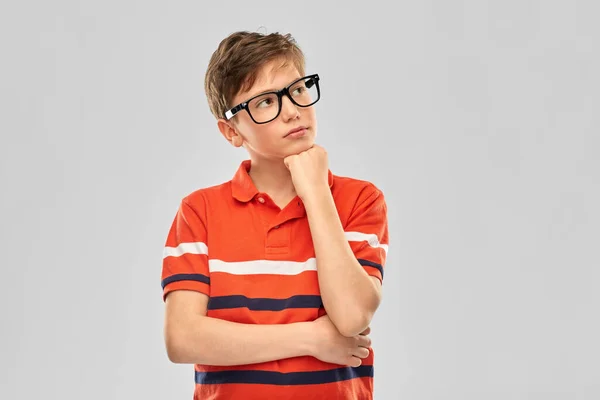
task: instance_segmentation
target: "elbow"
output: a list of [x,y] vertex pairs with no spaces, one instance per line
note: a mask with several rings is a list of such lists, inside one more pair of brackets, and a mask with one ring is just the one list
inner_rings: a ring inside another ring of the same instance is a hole
[[181,343],[182,341],[178,339],[177,335],[173,332],[165,332],[165,346],[168,359],[173,363],[178,364],[183,364],[184,362],[182,355],[185,353],[182,349]]
[[378,296],[373,302],[373,303],[359,311],[351,313],[347,313],[339,319],[339,321],[336,326],[341,335],[348,337],[353,337],[362,333],[369,327],[380,301]]
[[188,342],[184,331],[178,327],[173,326],[165,328],[165,347],[168,359],[175,364],[186,364],[190,363],[189,356],[189,352],[186,345]]
[[169,361],[170,361],[175,364],[185,364],[185,363],[183,359],[177,351],[172,348],[167,347],[167,354]]
[[372,313],[357,313],[351,317],[348,316],[340,321],[337,327],[340,334],[346,337],[353,337],[358,335],[365,331],[369,326],[371,322],[372,318]]

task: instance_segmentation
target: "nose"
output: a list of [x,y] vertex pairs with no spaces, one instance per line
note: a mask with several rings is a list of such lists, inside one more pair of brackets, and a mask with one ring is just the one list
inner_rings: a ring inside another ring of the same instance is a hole
[[286,96],[284,95],[282,98],[281,112],[282,118],[286,121],[293,119],[299,116],[299,110],[297,106]]

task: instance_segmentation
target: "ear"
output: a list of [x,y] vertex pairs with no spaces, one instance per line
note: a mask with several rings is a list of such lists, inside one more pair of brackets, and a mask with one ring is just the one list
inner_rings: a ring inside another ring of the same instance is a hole
[[244,141],[243,138],[232,123],[221,118],[217,122],[218,128],[226,140],[231,143],[235,147],[241,147]]

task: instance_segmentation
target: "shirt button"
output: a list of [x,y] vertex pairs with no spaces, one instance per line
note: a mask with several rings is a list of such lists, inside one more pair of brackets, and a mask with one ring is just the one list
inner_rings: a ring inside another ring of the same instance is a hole
[[258,201],[261,203],[264,203],[265,201],[263,197],[258,197]]

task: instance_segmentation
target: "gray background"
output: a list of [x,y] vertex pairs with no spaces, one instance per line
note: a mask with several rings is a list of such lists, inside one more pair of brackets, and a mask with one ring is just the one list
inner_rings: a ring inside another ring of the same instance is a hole
[[317,106],[320,144],[329,150],[331,169],[338,174],[371,180],[387,194],[391,243],[382,304],[372,325],[376,362],[376,399],[600,399],[599,249],[600,198],[598,4],[591,1],[440,1],[370,2],[353,6],[325,2],[75,1],[2,2],[0,7],[1,261],[0,399],[191,399],[194,367],[169,363],[162,339],[163,306],[160,285],[162,248],[180,198],[197,188],[229,180],[246,154],[229,146],[218,132],[201,87],[208,59],[222,38],[236,30],[292,32],[307,55],[308,70],[322,76],[323,99]]

